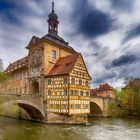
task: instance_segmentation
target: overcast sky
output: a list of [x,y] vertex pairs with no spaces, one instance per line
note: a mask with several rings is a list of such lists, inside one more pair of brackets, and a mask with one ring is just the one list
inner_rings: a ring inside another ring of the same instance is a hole
[[[75,50],[82,53],[86,62],[89,72],[92,77],[92,86],[98,86],[100,83],[107,82],[113,86],[118,87],[123,86],[123,82],[124,78],[129,77],[140,77],[140,0],[55,0],[55,11],[59,18],[59,35],[65,39]],[[48,26],[47,22],[48,16],[51,10],[51,0],[0,0],[0,56],[3,60],[5,68],[9,63],[14,61],[27,55],[27,51],[25,48],[30,41],[33,35],[40,37],[44,36],[48,31]]]

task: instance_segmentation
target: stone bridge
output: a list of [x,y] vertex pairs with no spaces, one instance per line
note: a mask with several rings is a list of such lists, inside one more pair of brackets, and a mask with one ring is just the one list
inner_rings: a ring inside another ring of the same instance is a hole
[[96,96],[91,96],[90,101],[90,116],[108,116],[109,110],[109,103],[115,100],[116,99],[112,99],[108,97],[105,98]]
[[[5,97],[5,104],[10,107],[11,105],[11,104],[15,104],[22,108],[23,109],[27,112],[31,120],[41,121],[45,119],[45,116],[43,102],[43,97],[41,95],[35,94],[25,94],[21,95],[15,94],[4,94],[2,95],[1,93],[0,97]],[[7,105],[6,103],[7,101]],[[9,104],[10,103],[10,106]]]
[[[46,115],[44,107],[43,97],[41,95],[37,94],[21,94],[23,95],[15,94],[0,94],[0,99],[0,100],[2,99],[1,97],[3,97],[6,99],[3,101],[0,101],[0,103],[2,103],[3,102],[8,110],[13,104],[17,105],[24,110],[28,114],[29,118],[29,119],[37,121],[42,121],[46,120]],[[108,98],[106,98],[94,96],[91,96],[90,101],[90,115],[93,116],[108,116],[109,108],[109,104],[112,100],[113,101],[115,100],[107,97]],[[1,112],[0,110],[0,114],[1,116]]]

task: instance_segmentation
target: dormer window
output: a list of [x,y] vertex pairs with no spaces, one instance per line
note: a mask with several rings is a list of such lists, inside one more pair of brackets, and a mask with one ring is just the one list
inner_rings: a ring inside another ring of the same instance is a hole
[[52,58],[55,59],[56,59],[56,51],[54,49],[52,52]]

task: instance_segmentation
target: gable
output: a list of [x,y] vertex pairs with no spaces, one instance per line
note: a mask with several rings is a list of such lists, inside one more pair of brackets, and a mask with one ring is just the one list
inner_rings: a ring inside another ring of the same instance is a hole
[[76,62],[74,67],[70,74],[71,75],[78,77],[83,77],[89,79],[91,79],[91,75],[90,77],[88,70],[86,66],[83,58],[81,54],[80,54],[77,60],[77,62]]
[[34,45],[40,41],[40,38],[39,38],[35,36],[34,35],[26,48],[29,49],[30,49],[31,46]]

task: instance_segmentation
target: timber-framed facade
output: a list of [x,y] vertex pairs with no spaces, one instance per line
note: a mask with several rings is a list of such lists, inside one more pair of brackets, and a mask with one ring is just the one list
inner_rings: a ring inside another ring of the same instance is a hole
[[9,76],[9,79],[1,84],[0,93],[9,94],[40,94],[43,98],[45,106],[45,112],[49,112],[61,114],[72,115],[81,115],[85,114],[85,115],[90,113],[90,86],[91,78],[89,74],[83,58],[81,53],[76,52],[73,48],[69,46],[68,42],[67,42],[58,35],[58,18],[53,9],[49,15],[48,24],[48,34],[40,38],[35,36],[33,36],[27,47],[28,51],[28,56],[10,64],[5,71]]

